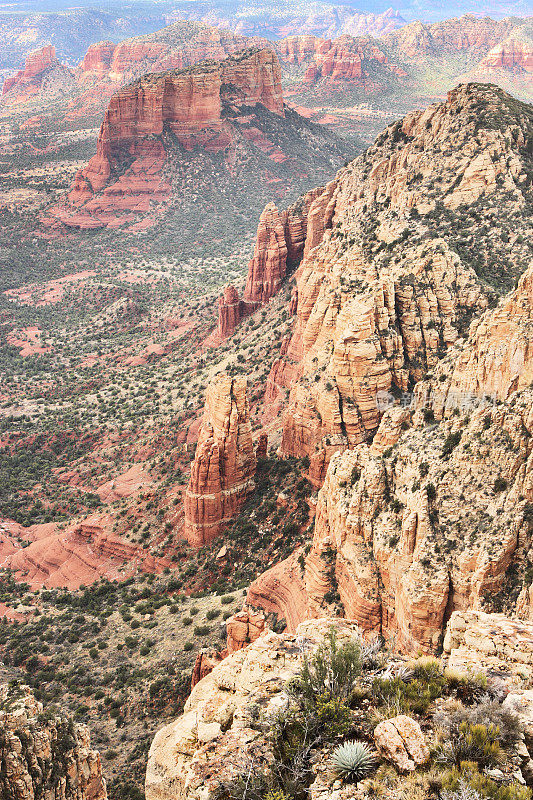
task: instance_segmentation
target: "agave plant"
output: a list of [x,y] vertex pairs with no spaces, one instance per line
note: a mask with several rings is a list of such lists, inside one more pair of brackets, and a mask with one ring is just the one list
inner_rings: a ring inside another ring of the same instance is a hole
[[334,750],[331,758],[332,762],[332,769],[336,776],[350,782],[358,782],[368,775],[374,767],[376,762],[376,756],[372,751],[365,743],[353,740],[340,745]]

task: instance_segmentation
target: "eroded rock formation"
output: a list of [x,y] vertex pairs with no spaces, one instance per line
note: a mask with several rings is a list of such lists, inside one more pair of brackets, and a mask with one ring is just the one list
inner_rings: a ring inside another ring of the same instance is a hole
[[[213,191],[226,203],[230,184],[239,188],[225,212],[230,216],[246,204],[246,184],[257,184],[257,171],[261,172],[265,198],[280,197],[303,182],[306,175],[315,174],[317,182],[341,162],[343,144],[328,131],[317,128],[284,106],[281,85],[281,69],[276,55],[270,46],[262,49],[249,49],[221,61],[207,61],[192,67],[147,74],[120,89],[111,97],[98,137],[96,154],[87,165],[76,173],[68,196],[60,203],[49,208],[42,218],[45,225],[57,228],[63,225],[83,229],[112,228],[133,224],[132,230],[154,225],[157,217],[164,213],[172,197],[172,215],[184,214],[190,226],[191,186],[198,193],[196,236],[212,215]],[[103,46],[87,56],[89,75],[103,69],[110,52]]]
[[389,407],[382,418],[372,444],[361,444],[333,456],[318,498],[313,542],[302,573],[283,562],[260,577],[249,589],[249,602],[283,615],[292,629],[299,620],[335,606],[365,629],[396,637],[400,647],[407,652],[438,649],[447,619],[454,612],[483,607],[531,618],[531,586],[521,578],[531,555],[531,537],[533,393],[530,387],[533,364],[531,268],[523,275],[516,290],[472,324],[468,339],[458,342],[438,365],[436,376],[417,385],[417,409]]
[[189,800],[215,799],[221,783],[247,773],[251,763],[257,772],[267,767],[270,753],[268,740],[249,727],[252,703],[261,707],[266,715],[276,713],[283,702],[285,683],[296,674],[302,663],[303,651],[297,642],[306,641],[306,652],[312,652],[324,639],[334,624],[340,644],[358,633],[356,625],[341,620],[322,619],[302,624],[298,630],[298,635],[278,634],[268,631],[246,647],[235,652],[219,664],[194,687],[186,703],[183,716],[158,731],[149,751],[145,788],[147,800],[170,800],[177,797]]
[[305,36],[288,37],[277,44],[276,48],[282,61],[292,65],[308,64],[302,80],[307,84],[314,84],[320,80],[324,80],[326,84],[333,88],[336,84],[346,83],[364,86],[371,90],[375,82],[375,68],[381,66],[391,73],[403,78],[407,74],[403,68],[391,63],[386,53],[373,38],[357,38],[347,35],[343,35],[334,40]]
[[443,644],[444,656],[448,665],[454,669],[476,672],[493,671],[506,678],[508,685],[528,689],[533,685],[533,628],[531,623],[509,618],[502,614],[491,614],[472,610],[470,611],[457,611],[452,614],[447,626]]
[[235,514],[253,485],[256,462],[249,413],[246,379],[221,377],[208,387],[204,414],[189,483],[185,495],[185,524],[184,533],[189,543],[195,546],[201,546],[212,541]]
[[247,280],[242,301],[234,286],[227,286],[219,300],[218,336],[221,340],[232,334],[240,322],[251,314],[258,308],[267,303],[277,294],[288,271],[294,269],[299,263],[303,255],[308,231],[308,218],[313,202],[323,192],[320,187],[307,193],[287,209],[280,212],[274,203],[267,204],[260,217],[257,232],[253,257],[249,263]]
[[43,718],[43,705],[37,701],[27,686],[9,687],[3,684],[0,688],[0,700],[2,704],[0,716],[0,794],[2,798],[17,800],[32,800],[37,797],[50,798],[57,800],[106,800],[107,796],[105,781],[102,774],[99,752],[90,749],[90,738],[87,726],[54,716]]
[[5,79],[2,88],[2,95],[5,103],[18,103],[23,102],[45,91],[50,96],[74,84],[73,74],[69,69],[60,63],[56,56],[55,48],[51,45],[47,45],[29,54],[26,59],[24,68],[12,76]]
[[[531,618],[533,592],[526,569],[531,557],[533,379],[532,265],[520,277],[516,288],[498,302],[445,238],[435,234],[415,244],[410,233],[411,215],[380,213],[380,205],[366,197],[366,208],[373,207],[374,248],[356,221],[373,173],[385,176],[380,188],[387,207],[406,202],[410,179],[399,179],[421,118],[413,115],[405,127],[400,150],[392,160],[377,158],[363,180],[356,162],[338,177],[329,204],[334,203],[332,225],[318,246],[308,251],[298,271],[298,317],[288,355],[292,353],[303,375],[292,389],[282,445],[290,452],[309,455],[312,479],[326,478],[318,496],[313,541],[304,563],[297,554],[266,572],[249,589],[248,602],[284,617],[292,630],[301,619],[335,611],[357,622],[365,630],[393,637],[404,652],[435,651],[440,645],[447,620],[453,612],[480,609]],[[469,201],[492,212],[501,185],[508,186],[508,207],[519,227],[531,189],[525,176],[527,157],[523,146],[531,126],[530,110],[516,116],[517,147],[502,161],[460,144],[450,157],[462,159],[462,171],[452,179],[443,160],[439,166],[443,206],[454,209],[457,196],[464,198],[461,213],[467,218]],[[476,129],[489,148],[508,130],[510,105],[500,90],[468,86],[451,93],[448,103],[428,111],[423,130],[444,129],[480,95],[505,118],[497,128]],[[436,145],[434,136],[418,151],[422,172]],[[512,267],[512,244],[501,251],[504,272]],[[431,224],[432,211],[420,229],[421,211],[415,215],[418,234]],[[402,242],[381,260],[382,243]],[[422,203],[431,205],[437,198],[428,193]],[[494,247],[496,227],[485,246]],[[483,238],[477,237],[477,252],[483,252]],[[345,190],[354,177],[357,191]],[[530,222],[522,229],[530,236]]]
[[[283,430],[282,454],[310,457],[312,481],[321,485],[331,453],[372,438],[381,418],[380,396],[392,392],[405,392],[430,369],[465,330],[470,317],[485,309],[492,294],[434,221],[439,215],[435,209],[443,206],[451,211],[483,201],[491,207],[502,190],[513,195],[512,206],[517,214],[529,193],[525,146],[529,128],[527,112],[517,118],[517,139],[507,156],[504,131],[488,121],[508,102],[499,90],[467,84],[450,93],[447,102],[410,115],[388,129],[364,155],[359,157],[315,200],[309,212],[304,259],[297,272],[297,316],[293,335],[283,360],[274,364],[276,385],[280,385],[279,375],[287,374],[293,382]],[[485,107],[486,123],[469,115],[468,108]],[[472,134],[475,126],[483,146],[473,145]],[[504,258],[511,269],[511,246],[507,247]],[[442,154],[452,141],[453,147]]]

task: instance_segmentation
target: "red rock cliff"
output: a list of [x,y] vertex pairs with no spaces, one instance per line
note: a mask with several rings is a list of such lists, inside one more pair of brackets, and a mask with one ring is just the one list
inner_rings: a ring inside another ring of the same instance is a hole
[[225,339],[232,334],[241,321],[277,294],[287,273],[287,269],[298,265],[304,252],[308,228],[308,215],[313,202],[322,193],[322,187],[318,188],[307,193],[287,209],[280,212],[274,203],[267,204],[260,217],[253,257],[249,263],[247,281],[242,301],[233,285],[226,287],[223,294],[219,299],[219,312],[218,333],[219,339]]
[[249,105],[260,103],[275,113],[284,115],[279,62],[271,51],[261,50],[217,64],[208,64],[187,70],[146,76],[116,93],[111,100],[98,138],[97,154],[77,178],[85,178],[94,192],[103,188],[109,176],[114,159],[120,158],[141,144],[146,137],[161,134],[166,123],[185,146],[190,146],[192,136],[198,135],[204,128],[220,128],[222,124],[221,114],[222,100],[231,95],[231,101]]
[[249,413],[246,379],[222,377],[208,387],[204,414],[189,483],[185,496],[185,535],[191,545],[201,546],[212,541],[235,514],[253,485],[256,464]]
[[4,95],[8,93],[11,89],[19,84],[30,82],[53,65],[58,64],[55,49],[51,44],[31,53],[27,56],[24,69],[19,71],[16,75],[6,79],[3,84],[2,93]]

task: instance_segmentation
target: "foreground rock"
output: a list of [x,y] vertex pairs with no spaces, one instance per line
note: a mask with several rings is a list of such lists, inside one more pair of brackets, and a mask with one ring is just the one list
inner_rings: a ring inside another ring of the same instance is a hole
[[43,717],[43,707],[26,686],[14,687],[3,685],[0,689],[0,796],[6,800],[33,800],[38,797],[47,800],[107,800],[105,781],[102,774],[99,752],[90,749],[89,731],[86,726],[56,717]]
[[253,485],[256,463],[249,412],[246,379],[222,377],[209,386],[207,391],[205,410],[188,487],[185,496],[185,523],[184,534],[191,545],[200,546],[211,542],[235,514]]
[[479,611],[459,611],[453,613],[447,627],[443,645],[444,655],[450,668],[475,672],[493,672],[506,681],[509,687],[529,689],[533,688],[533,630],[531,622],[508,618],[502,614],[489,614]]
[[419,724],[408,716],[402,714],[378,724],[374,731],[374,737],[377,749],[381,755],[396,766],[402,772],[409,772],[414,771],[416,767],[426,764],[430,756],[430,752]]
[[268,632],[246,647],[235,652],[215,667],[212,672],[195,686],[188,699],[182,717],[158,731],[149,751],[145,788],[147,800],[210,800],[218,795],[224,781],[245,774],[252,763],[257,771],[269,761],[268,742],[251,726],[253,710],[275,714],[286,702],[285,683],[297,673],[302,663],[303,651],[299,645],[305,643],[308,653],[323,642],[333,623],[340,643],[358,632],[356,626],[348,622],[323,619],[301,624],[296,635]]

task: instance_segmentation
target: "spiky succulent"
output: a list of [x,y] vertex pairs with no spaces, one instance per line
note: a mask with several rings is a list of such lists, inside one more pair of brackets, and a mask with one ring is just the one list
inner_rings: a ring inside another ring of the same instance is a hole
[[331,758],[333,771],[337,777],[350,782],[358,782],[368,775],[374,767],[376,762],[376,756],[372,751],[365,743],[353,740],[340,745],[334,750]]

